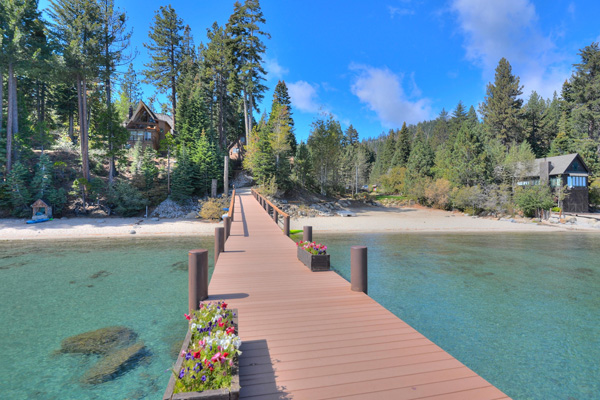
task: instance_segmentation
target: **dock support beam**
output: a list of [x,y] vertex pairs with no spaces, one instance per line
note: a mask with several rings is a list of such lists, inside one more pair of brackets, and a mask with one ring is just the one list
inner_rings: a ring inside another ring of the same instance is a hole
[[290,218],[289,216],[285,216],[284,219],[284,224],[283,233],[287,236],[289,237],[290,235]]
[[199,309],[199,302],[208,298],[208,251],[204,249],[197,249],[195,250],[190,250],[188,254],[189,261],[188,268],[188,299],[189,297],[188,306],[190,312]]
[[367,294],[368,285],[367,276],[367,247],[363,246],[351,246],[351,290],[354,291],[363,292]]
[[273,219],[276,224],[278,224],[278,213],[276,209],[273,209]]
[[220,254],[220,253],[224,251],[225,233],[225,229],[222,227],[218,227],[216,228],[215,229],[215,252],[214,257],[215,267]]
[[225,240],[226,242],[230,235],[230,228],[231,226],[230,219],[228,216],[224,216],[223,218],[223,222],[225,233]]
[[303,241],[306,242],[312,242],[312,226],[303,226]]

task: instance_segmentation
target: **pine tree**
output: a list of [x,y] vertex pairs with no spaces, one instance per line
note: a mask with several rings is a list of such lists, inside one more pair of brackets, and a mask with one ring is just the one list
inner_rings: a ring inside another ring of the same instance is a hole
[[228,142],[234,142],[239,135],[236,129],[235,95],[230,91],[232,84],[232,76],[234,68],[233,61],[233,51],[232,44],[223,28],[215,22],[207,34],[209,42],[202,52],[202,83],[206,94],[205,98],[210,114],[211,128],[215,130],[220,148],[228,148]]
[[12,168],[14,139],[19,131],[19,114],[17,96],[17,80],[16,73],[22,73],[31,68],[31,63],[37,55],[41,45],[38,39],[46,37],[42,32],[43,28],[40,21],[40,13],[37,8],[37,0],[3,0],[0,10],[0,65],[8,67],[7,85],[8,99],[7,116],[6,165],[6,173],[10,172]]
[[243,5],[238,2],[234,3],[234,12],[230,17],[226,28],[232,44],[235,82],[239,88],[244,115],[244,121],[246,138],[248,142],[249,134],[253,128],[253,110],[259,111],[257,104],[261,102],[266,86],[261,83],[265,78],[266,72],[262,64],[262,57],[267,48],[260,37],[270,38],[269,34],[262,30],[261,25],[266,23],[258,0],[245,0]]
[[480,111],[483,116],[484,125],[490,136],[497,138],[507,147],[513,142],[517,143],[521,143],[524,139],[521,121],[522,119],[522,106],[523,100],[518,97],[522,94],[522,88],[519,77],[512,74],[512,69],[508,61],[503,57],[496,68],[495,81],[487,85],[487,92],[484,101],[480,106]]
[[290,149],[291,154],[296,154],[297,142],[294,131],[294,121],[292,117],[291,103],[291,99],[289,95],[287,87],[284,81],[279,80],[275,88],[273,96],[272,107],[270,116],[269,120],[271,121],[274,117],[276,104],[286,107],[288,116],[287,119],[287,125],[290,127],[287,131],[287,137],[286,139]]
[[581,58],[581,62],[574,65],[575,71],[569,81],[567,88],[569,95],[563,97],[572,114],[573,124],[576,128],[579,137],[588,137],[594,140],[600,139],[600,45],[594,41],[591,45],[587,46],[580,50],[579,55]]
[[453,111],[451,121],[450,119],[450,124],[452,131],[457,132],[465,121],[467,120],[467,112],[461,100],[457,105],[455,110]]
[[474,130],[469,129],[468,124],[463,124],[455,140],[452,155],[452,163],[451,167],[452,173],[452,181],[456,184],[462,186],[473,186],[479,183],[484,183],[486,176],[486,164],[485,153],[480,139]]
[[394,130],[390,130],[387,137],[383,143],[379,147],[377,151],[375,162],[371,173],[370,180],[373,182],[377,182],[381,175],[387,174],[391,167],[392,162],[396,149],[396,142]]
[[357,130],[354,128],[352,124],[351,123],[344,133],[344,136],[342,142],[342,146],[344,147],[357,145],[359,140],[359,135]]
[[171,196],[174,201],[181,202],[191,197],[194,191],[194,181],[198,178],[197,173],[197,169],[190,158],[187,148],[183,145],[180,149],[176,166],[173,172],[172,177]]
[[48,13],[52,19],[51,28],[51,33],[55,40],[61,47],[67,70],[70,75],[74,77],[78,95],[78,107],[80,134],[80,142],[82,161],[82,174],[84,179],[90,181],[89,160],[88,152],[89,144],[88,97],[88,80],[98,77],[98,68],[101,49],[102,23],[102,13],[97,3],[91,0],[51,0]]
[[142,100],[142,90],[132,63],[130,63],[127,70],[123,75],[120,81],[119,99],[115,105],[118,111],[120,119],[123,121],[129,118],[129,113],[131,109],[132,113],[138,102]]
[[13,215],[20,217],[26,215],[32,200],[32,196],[27,184],[31,179],[31,175],[25,166],[18,161],[7,175],[7,181],[10,191],[9,196]]
[[530,96],[528,101],[523,108],[523,126],[524,134],[534,153],[540,158],[544,153],[544,145],[542,135],[542,122],[546,109],[546,103],[534,90]]
[[212,179],[217,179],[219,183],[222,182],[222,176],[220,167],[221,163],[219,162],[222,157],[220,157],[214,144],[210,142],[206,133],[204,131],[195,146],[193,150],[191,159],[196,165],[198,177],[195,187],[201,195],[206,195],[211,191]]
[[320,192],[324,195],[333,190],[339,185],[338,179],[339,171],[339,159],[341,155],[341,143],[343,135],[339,122],[333,119],[333,116],[329,115],[328,117],[318,119],[313,122],[310,134],[307,143],[313,164],[313,169],[317,175]]
[[406,164],[407,171],[407,175],[423,177],[433,175],[431,170],[434,164],[435,155],[428,142],[422,129],[418,127],[415,137],[412,150]]
[[293,167],[295,180],[299,182],[302,187],[306,187],[312,183],[312,163],[310,159],[310,153],[307,145],[302,141],[297,147],[296,155],[295,155]]
[[537,146],[535,150],[538,157],[542,157],[547,155],[550,149],[551,145],[559,130],[558,128],[561,115],[561,106],[556,92],[555,91],[552,100],[548,99],[542,117]]
[[184,27],[183,21],[169,4],[168,6],[161,6],[159,10],[155,12],[153,24],[150,26],[149,39],[149,43],[144,43],[144,46],[148,51],[152,61],[143,65],[147,68],[143,72],[145,78],[144,82],[154,84],[161,93],[167,93],[168,97],[170,101],[174,124],[177,126],[176,114],[177,106],[177,81],[179,76],[182,51],[182,31]]
[[32,181],[32,189],[34,193],[34,197],[37,198],[47,199],[50,192],[53,187],[53,172],[52,163],[46,153],[40,155],[40,157],[35,169],[35,174]]
[[398,139],[396,143],[396,147],[394,155],[391,161],[390,167],[401,166],[406,166],[409,157],[411,152],[411,134],[404,121],[404,123],[398,135]]

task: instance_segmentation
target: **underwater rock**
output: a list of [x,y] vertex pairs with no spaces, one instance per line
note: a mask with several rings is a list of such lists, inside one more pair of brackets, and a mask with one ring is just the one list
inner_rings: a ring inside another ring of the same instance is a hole
[[100,271],[90,276],[91,279],[96,279],[101,277],[105,277],[111,275],[111,273],[107,271],[103,270]]
[[131,346],[123,349],[116,350],[108,354],[86,372],[81,379],[81,382],[87,384],[98,384],[112,380],[134,368],[147,354],[147,350],[143,342],[139,342]]
[[130,346],[137,338],[137,334],[132,330],[126,327],[120,326],[112,326],[80,334],[64,339],[61,344],[61,348],[58,352],[67,353],[100,354],[105,354],[116,348],[121,347]]

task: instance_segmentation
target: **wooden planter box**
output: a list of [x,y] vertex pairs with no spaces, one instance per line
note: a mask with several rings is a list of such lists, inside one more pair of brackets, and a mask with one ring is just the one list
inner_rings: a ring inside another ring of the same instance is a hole
[[[232,376],[231,387],[217,390],[210,390],[199,392],[188,392],[173,394],[176,379],[174,375],[171,376],[166,390],[162,400],[238,400],[239,398],[240,387],[239,380],[239,361],[237,355],[234,359],[234,364],[232,368]],[[188,326],[188,331],[180,352],[187,351],[191,338],[191,332]],[[233,320],[236,335],[237,335],[238,323],[238,317],[236,308],[231,310],[235,313]],[[184,358],[178,355],[177,361],[175,365],[175,370],[180,371]]]
[[312,254],[298,246],[297,249],[297,255],[298,259],[312,271],[330,271],[330,254],[320,255],[316,255]]

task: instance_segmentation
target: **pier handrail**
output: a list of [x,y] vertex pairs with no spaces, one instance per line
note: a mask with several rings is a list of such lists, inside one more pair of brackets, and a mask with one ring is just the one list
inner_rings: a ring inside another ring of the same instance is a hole
[[230,204],[228,212],[228,216],[230,219],[232,218],[234,213],[235,199],[235,191],[236,193],[235,187],[234,187],[232,192]]
[[264,206],[266,213],[270,214],[269,207],[268,209],[267,204],[273,211],[273,218],[274,222],[278,225],[279,221],[278,215],[283,217],[283,233],[289,237],[290,233],[290,216],[286,213],[276,206],[264,196],[259,193],[255,189],[251,188],[251,193],[260,204]]

